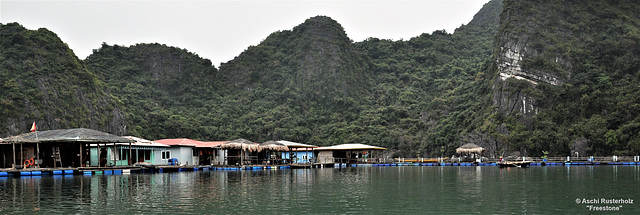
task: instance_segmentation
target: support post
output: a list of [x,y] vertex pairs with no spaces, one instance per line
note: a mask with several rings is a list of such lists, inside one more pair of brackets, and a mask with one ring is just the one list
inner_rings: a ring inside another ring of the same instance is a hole
[[82,167],[83,165],[83,147],[81,147],[85,144],[83,143],[82,142],[79,146],[79,158],[80,160],[79,167]]
[[13,149],[13,164],[12,168],[16,169],[15,168],[16,160],[15,145],[15,142],[12,143]]
[[38,134],[37,130],[35,131],[36,137],[36,142],[37,140],[36,144],[37,146],[36,159],[37,167],[40,168],[40,166],[38,162],[39,158],[40,151],[39,150],[39,145]]
[[132,159],[132,155],[131,142],[129,144],[129,151],[128,160],[128,164],[129,166],[133,165]]

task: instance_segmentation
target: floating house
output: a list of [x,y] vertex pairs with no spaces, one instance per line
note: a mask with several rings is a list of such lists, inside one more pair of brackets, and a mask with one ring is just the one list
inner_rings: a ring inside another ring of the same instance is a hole
[[282,158],[289,161],[289,163],[295,163],[299,164],[304,163],[315,163],[315,158],[313,149],[318,147],[318,146],[299,143],[284,140],[280,140],[275,142],[283,144],[289,148],[289,152],[282,153]]
[[314,148],[314,152],[316,153],[317,157],[316,163],[324,164],[335,163],[346,163],[350,164],[357,163],[375,163],[379,162],[382,157],[382,151],[387,149],[386,148],[356,143],[350,144],[344,144],[332,146]]
[[155,140],[155,142],[169,146],[161,155],[161,159],[168,165],[170,164],[170,159],[174,158],[177,159],[176,165],[199,165],[199,156],[195,147],[203,142],[195,140],[184,138],[179,139],[165,139]]
[[259,144],[253,142],[245,139],[236,139],[220,145],[221,149],[225,150],[224,155],[225,160],[223,165],[234,165],[238,166],[249,165],[254,165],[259,163],[258,158],[259,147],[260,148]]
[[472,143],[468,143],[456,149],[456,153],[461,155],[465,157],[465,161],[475,161],[479,162],[482,160],[474,160],[477,159],[481,159],[481,156],[484,151],[486,151],[485,148],[484,148]]
[[208,142],[195,140],[184,138],[179,139],[166,139],[156,140],[155,142],[169,146],[161,156],[161,158],[165,164],[170,164],[169,159],[173,158],[177,159],[177,165],[220,165],[224,163],[224,154],[220,146],[230,141],[218,141]]
[[214,141],[212,142],[201,142],[196,145],[196,148],[199,159],[199,165],[222,165],[225,159],[223,155],[224,155],[224,151],[219,147],[224,144],[230,141]]
[[115,166],[127,166],[135,164],[150,164],[157,165],[167,163],[162,161],[161,156],[170,146],[140,138],[131,136],[122,137],[134,141],[131,143],[111,143],[102,145],[96,144],[90,144],[90,166],[94,167]]
[[290,150],[287,146],[283,144],[276,141],[269,141],[259,144],[258,162],[265,165],[282,164],[284,163],[282,158],[280,154],[283,152],[289,152]]
[[62,129],[30,132],[11,137],[5,138],[0,143],[0,150],[3,154],[0,165],[5,168],[15,167],[22,168],[37,166],[44,168],[69,167],[79,167],[86,166],[89,162],[89,144],[96,144],[99,146],[105,146],[106,144],[121,143],[130,144],[132,140],[111,134],[84,128],[78,128],[74,129]]

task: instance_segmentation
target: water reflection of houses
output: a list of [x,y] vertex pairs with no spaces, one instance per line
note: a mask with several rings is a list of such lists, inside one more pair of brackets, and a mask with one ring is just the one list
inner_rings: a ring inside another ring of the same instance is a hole
[[317,159],[316,163],[322,164],[345,163],[349,164],[358,163],[377,163],[381,161],[382,155],[382,151],[387,149],[386,148],[362,144],[356,143],[351,144],[344,144],[332,146],[323,147],[319,147],[314,149],[317,155]]
[[[134,141],[118,136],[90,129],[81,128],[75,129],[62,129],[32,132],[6,138],[1,142],[0,147],[3,155],[0,163],[5,169],[13,166],[20,167],[26,166],[53,167],[78,167],[85,166],[89,160],[89,144],[96,144],[104,147],[106,144],[121,143],[130,143]],[[25,160],[34,160],[33,165]]]

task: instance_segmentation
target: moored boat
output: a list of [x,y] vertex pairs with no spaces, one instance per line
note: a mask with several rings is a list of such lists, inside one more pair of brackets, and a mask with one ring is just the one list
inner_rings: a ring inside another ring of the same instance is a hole
[[506,161],[508,162],[500,162],[498,163],[499,167],[528,167],[530,165],[531,161],[518,161],[512,162]]

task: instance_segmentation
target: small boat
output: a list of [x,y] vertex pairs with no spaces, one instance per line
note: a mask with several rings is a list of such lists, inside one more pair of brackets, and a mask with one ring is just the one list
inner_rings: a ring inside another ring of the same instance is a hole
[[508,162],[500,162],[498,163],[499,167],[528,167],[530,165],[531,161],[518,161],[512,162],[506,161]]

